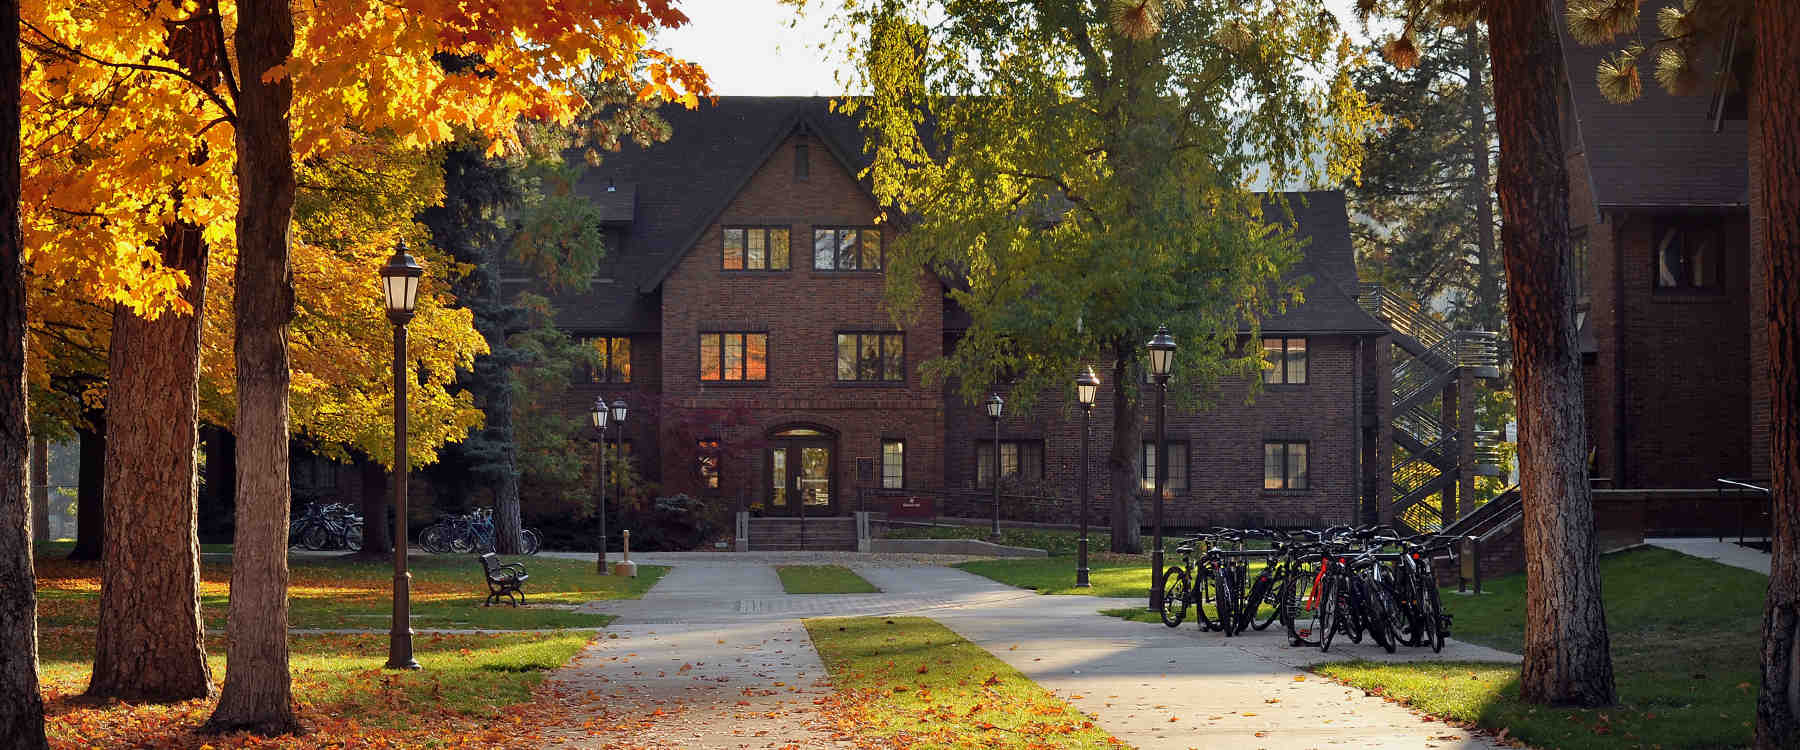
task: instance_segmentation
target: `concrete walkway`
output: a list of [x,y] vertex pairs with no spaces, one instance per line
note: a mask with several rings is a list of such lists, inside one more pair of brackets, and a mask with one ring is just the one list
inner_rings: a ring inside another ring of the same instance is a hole
[[785,595],[770,565],[712,557],[682,562],[641,600],[594,602],[584,609],[618,615],[608,635],[553,677],[554,692],[572,714],[592,717],[555,747],[757,748],[850,746],[854,738],[832,737],[819,723],[814,702],[831,690],[799,619],[836,616],[915,615],[934,618],[1098,719],[1100,726],[1134,747],[1159,750],[1198,747],[1291,748],[1497,748],[1483,738],[1418,717],[1404,708],[1309,674],[1302,667],[1331,659],[1517,661],[1516,655],[1452,641],[1441,654],[1406,648],[1391,656],[1369,643],[1335,645],[1331,654],[1288,647],[1280,627],[1231,639],[1188,626],[1173,629],[1098,615],[1097,610],[1137,605],[1137,600],[1038,595],[951,568],[885,563],[851,565],[883,593],[864,595]]
[[1652,538],[1644,540],[1646,544],[1717,562],[1728,565],[1769,575],[1772,556],[1768,553],[1742,546],[1730,541],[1721,542],[1714,538]]

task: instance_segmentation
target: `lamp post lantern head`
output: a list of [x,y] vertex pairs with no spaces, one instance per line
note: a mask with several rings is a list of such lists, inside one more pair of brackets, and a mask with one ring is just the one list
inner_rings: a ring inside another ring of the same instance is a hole
[[611,405],[610,409],[612,421],[622,427],[627,418],[628,412],[628,407],[626,403],[623,399],[616,399]]
[[1171,370],[1174,353],[1177,347],[1176,343],[1166,326],[1159,326],[1156,333],[1147,344],[1150,368],[1150,373],[1156,378],[1166,378]]
[[987,415],[994,420],[1000,420],[1003,409],[1003,400],[996,392],[989,397],[985,404]]
[[599,430],[605,430],[608,425],[609,410],[603,397],[597,398],[591,410],[590,415],[593,426]]
[[424,270],[407,251],[404,240],[398,242],[394,253],[380,271],[386,309],[390,320],[397,324],[404,324],[410,320],[415,311],[419,282]]
[[1084,368],[1077,376],[1075,380],[1079,404],[1085,409],[1090,409],[1094,406],[1101,381],[1090,366]]

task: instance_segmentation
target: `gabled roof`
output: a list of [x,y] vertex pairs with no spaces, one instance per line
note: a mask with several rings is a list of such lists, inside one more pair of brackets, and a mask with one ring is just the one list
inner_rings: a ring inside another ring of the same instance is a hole
[[[584,294],[555,297],[559,325],[569,329],[622,332],[652,332],[661,325],[653,293],[690,247],[742,189],[754,173],[796,127],[807,127],[853,174],[863,168],[858,128],[850,118],[830,112],[831,97],[721,97],[703,102],[693,111],[673,104],[660,111],[672,129],[670,140],[644,148],[626,141],[616,153],[601,153],[601,164],[587,168],[576,189],[601,204],[610,225],[608,255],[600,274],[603,281]],[[632,203],[627,206],[622,195],[629,186]],[[617,215],[628,207],[631,211],[629,218]]]
[[[1283,312],[1263,319],[1260,327],[1264,333],[1387,333],[1387,327],[1367,313],[1350,295],[1358,281],[1344,193],[1336,190],[1283,193],[1296,224],[1295,232],[1305,239],[1304,258],[1289,271],[1289,278],[1308,276],[1311,280],[1303,290],[1303,302],[1291,305]],[[1285,219],[1279,209],[1266,209],[1265,218],[1273,221]]]
[[[602,206],[610,255],[589,292],[553,298],[561,327],[582,332],[654,332],[660,329],[660,284],[795,129],[804,129],[822,143],[843,168],[855,175],[868,165],[859,128],[853,118],[832,111],[830,97],[720,97],[693,110],[671,106],[662,112],[672,128],[671,140],[644,148],[626,142],[618,153],[603,153],[600,165],[587,168],[576,189]],[[1313,277],[1302,303],[1264,321],[1263,328],[1272,332],[1383,332],[1383,326],[1365,313],[1349,296],[1357,280],[1343,194],[1339,190],[1286,194],[1300,233],[1309,238],[1305,258],[1292,272]],[[1281,214],[1270,212],[1269,220],[1280,220]]]
[[[1650,55],[1641,60],[1644,76],[1641,98],[1629,104],[1614,104],[1600,94],[1595,68],[1604,58],[1632,41],[1626,36],[1601,45],[1582,46],[1568,34],[1565,14],[1558,12],[1557,21],[1580,142],[1564,146],[1570,150],[1584,149],[1590,175],[1571,175],[1575,179],[1590,179],[1596,207],[1732,207],[1748,205],[1747,122],[1726,120],[1716,132],[1707,95],[1671,96],[1650,76]],[[1656,27],[1656,4],[1648,4],[1639,14],[1640,26],[1635,38],[1647,44],[1663,36]],[[1716,50],[1700,66],[1704,77],[1716,66]]]

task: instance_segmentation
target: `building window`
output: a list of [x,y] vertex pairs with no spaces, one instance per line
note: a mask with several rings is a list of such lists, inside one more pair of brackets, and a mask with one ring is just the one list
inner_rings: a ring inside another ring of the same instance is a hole
[[727,227],[722,231],[723,241],[721,268],[725,270],[774,271],[785,271],[790,269],[790,230],[786,227]]
[[586,380],[591,383],[629,383],[631,375],[631,343],[628,337],[595,337],[584,339],[583,343],[594,348],[597,362],[586,369]]
[[838,333],[836,337],[837,356],[836,365],[838,381],[878,381],[899,382],[905,379],[904,360],[904,333]]
[[1307,460],[1308,442],[1284,442],[1270,441],[1265,443],[1265,471],[1264,490],[1303,490],[1309,488],[1309,473]]
[[1307,338],[1288,338],[1271,337],[1262,339],[1265,352],[1265,367],[1263,371],[1263,383],[1268,384],[1303,384],[1307,382]]
[[709,489],[716,489],[720,487],[720,444],[718,440],[697,440],[696,449],[697,461],[696,468],[702,487]]
[[[1040,440],[1013,440],[1000,442],[1000,464],[1002,476],[1013,479],[1040,480],[1044,478],[1044,443]],[[988,488],[993,487],[994,467],[994,445],[991,440],[976,443],[977,471],[977,483],[979,487]]]
[[878,228],[815,228],[814,233],[814,269],[828,271],[882,271],[883,257],[881,233]]
[[[1185,492],[1188,488],[1188,443],[1184,441],[1165,441],[1166,454],[1168,458],[1168,467],[1165,483],[1165,492]],[[1144,441],[1141,450],[1141,462],[1142,468],[1141,485],[1143,490],[1153,492],[1157,467],[1155,445],[1154,441]]]
[[810,175],[810,149],[808,144],[800,143],[795,146],[794,176],[796,181],[807,181]]
[[895,439],[884,439],[882,443],[881,486],[886,489],[900,489],[905,487],[904,457],[905,451],[905,444],[903,440]]
[[767,380],[767,333],[738,333],[700,333],[699,373],[701,381],[722,382],[762,382]]
[[1720,287],[1721,234],[1716,225],[1680,222],[1658,222],[1654,236],[1655,288],[1660,289],[1687,290],[1716,289]]

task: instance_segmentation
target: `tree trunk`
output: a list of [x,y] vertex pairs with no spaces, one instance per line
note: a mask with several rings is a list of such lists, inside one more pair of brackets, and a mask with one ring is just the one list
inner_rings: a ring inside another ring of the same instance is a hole
[[1498,129],[1501,146],[1499,185],[1518,413],[1527,584],[1524,658],[1520,689],[1522,699],[1540,704],[1596,706],[1614,703],[1616,695],[1597,564],[1592,503],[1584,464],[1582,380],[1576,337],[1568,230],[1568,181],[1557,116],[1556,91],[1566,83],[1551,9],[1540,0],[1497,0],[1487,5]]
[[228,620],[230,636],[224,689],[207,728],[216,731],[246,730],[264,734],[291,733],[300,729],[292,704],[287,635],[287,539],[290,508],[288,388],[290,381],[286,339],[294,308],[293,280],[289,263],[290,229],[295,188],[289,115],[293,80],[284,74],[266,81],[265,74],[289,61],[295,43],[292,17],[286,0],[242,0],[234,38],[241,84],[236,135],[240,200],[237,217],[236,320],[235,358],[238,399],[237,523]]
[[[510,366],[497,366],[484,401],[485,430],[492,438],[498,454],[494,459],[497,470],[493,485],[495,549],[498,554],[519,554],[521,526],[517,448],[511,385],[512,374]],[[504,326],[496,322],[482,328],[491,352],[498,353],[505,350],[507,333]],[[494,306],[501,304],[498,286],[490,276],[486,282],[479,285],[479,292]],[[494,257],[489,260],[498,268],[501,259]]]
[[511,390],[503,380],[491,393],[487,416],[491,430],[505,438],[498,443],[500,455],[496,458],[500,468],[493,491],[494,500],[495,550],[498,554],[515,555],[520,553],[520,532],[521,528],[519,486],[519,475],[516,459],[516,438],[513,423],[513,402]]
[[79,444],[79,462],[77,500],[77,527],[76,542],[67,559],[74,561],[98,561],[102,558],[104,538],[104,490],[106,445],[104,412],[93,412],[89,418],[94,429],[77,429]]
[[392,545],[388,513],[388,473],[382,465],[366,456],[358,455],[356,462],[360,477],[360,511],[363,517],[363,546],[355,556],[362,559],[386,559],[392,552]]
[[1107,464],[1112,493],[1111,536],[1110,551],[1117,553],[1143,553],[1141,531],[1143,526],[1141,505],[1138,496],[1140,474],[1137,461],[1141,458],[1141,433],[1135,401],[1130,398],[1131,389],[1127,384],[1132,383],[1129,359],[1116,357],[1113,370],[1113,437]]
[[1498,332],[1504,325],[1499,273],[1496,257],[1493,206],[1491,187],[1488,122],[1486,104],[1487,96],[1483,79],[1483,68],[1488,62],[1477,25],[1471,23],[1466,32],[1468,86],[1466,92],[1466,115],[1469,121],[1469,143],[1473,174],[1470,186],[1470,196],[1477,219],[1477,318],[1485,330]]
[[1768,321],[1769,348],[1771,421],[1772,561],[1763,622],[1762,682],[1757,703],[1756,747],[1769,749],[1800,747],[1800,550],[1795,549],[1800,528],[1800,138],[1794,134],[1800,113],[1800,94],[1792,84],[1800,72],[1800,47],[1793,43],[1800,30],[1800,8],[1787,0],[1759,0],[1750,24],[1756,33],[1751,134],[1761,158],[1753,161],[1752,226],[1763,233]]
[[105,526],[134,532],[113,534],[105,541],[95,659],[87,696],[135,701],[172,702],[208,696],[214,687],[206,661],[199,595],[196,462],[199,355],[208,253],[199,226],[183,223],[169,226],[159,244],[164,265],[187,273],[190,286],[182,293],[194,313],[166,312],[153,321],[140,318],[122,305],[114,306],[108,381]]
[[19,5],[17,0],[0,0],[0,592],[0,640],[6,644],[0,651],[0,747],[37,750],[47,747],[44,725],[44,708],[38,685],[34,562],[32,554],[27,475],[28,430],[25,367],[27,327],[22,243],[19,218],[20,174],[20,90]]

